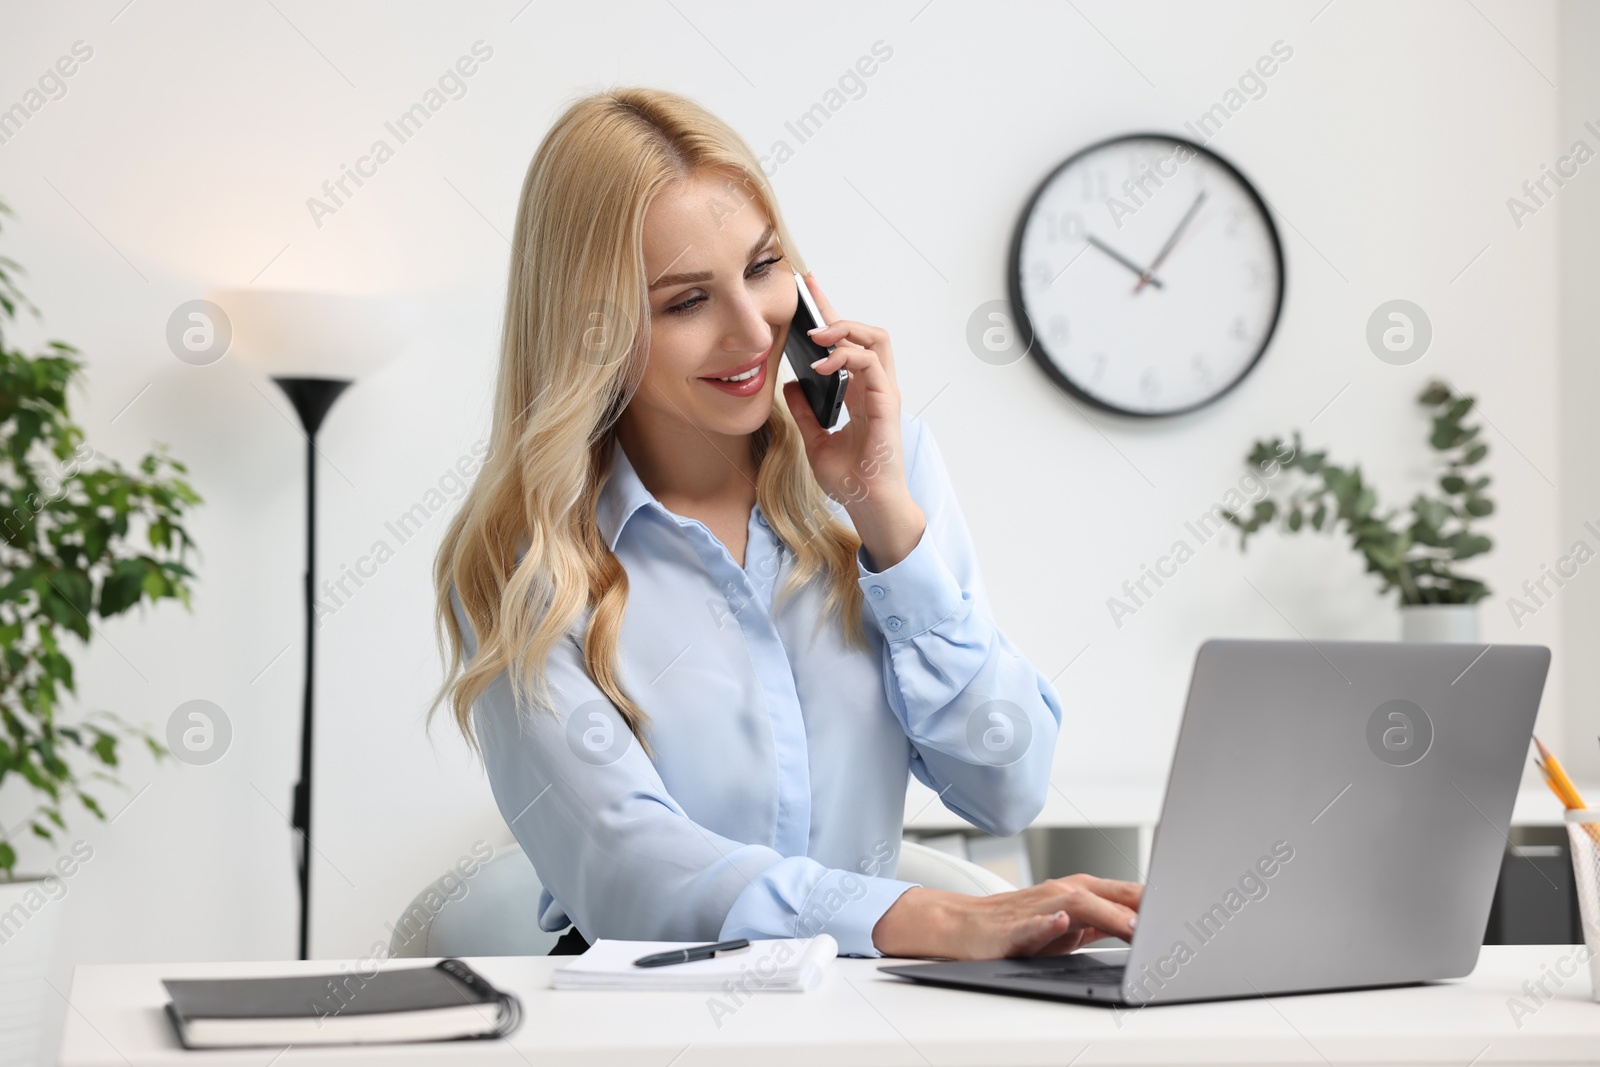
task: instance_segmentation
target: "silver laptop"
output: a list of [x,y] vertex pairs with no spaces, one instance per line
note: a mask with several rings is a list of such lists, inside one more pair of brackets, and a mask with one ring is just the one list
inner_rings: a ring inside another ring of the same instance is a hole
[[946,986],[1132,1006],[1259,995],[1388,986],[1465,976],[1476,965],[1551,656],[1541,645],[1212,639],[1197,654],[1134,937],[1129,948],[1040,957],[887,966],[882,972]]

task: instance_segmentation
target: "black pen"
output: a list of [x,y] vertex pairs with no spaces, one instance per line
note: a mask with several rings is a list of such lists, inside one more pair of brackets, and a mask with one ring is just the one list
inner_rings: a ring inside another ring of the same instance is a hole
[[717,952],[727,951],[749,947],[749,939],[741,938],[707,945],[668,951],[644,956],[634,961],[634,966],[649,967],[669,965],[696,960],[712,958]]

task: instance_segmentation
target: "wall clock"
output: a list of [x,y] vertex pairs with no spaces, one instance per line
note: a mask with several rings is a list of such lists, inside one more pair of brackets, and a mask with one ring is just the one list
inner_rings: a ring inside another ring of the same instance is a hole
[[1273,335],[1282,306],[1284,275],[1280,237],[1261,197],[1243,175],[1224,159],[1192,142],[1161,134],[1131,134],[1091,145],[1066,160],[1043,181],[1022,213],[1011,245],[1009,294],[1021,342],[1053,382],[1072,395],[1110,412],[1145,417],[1176,415],[1208,404],[1237,385],[1259,361]]

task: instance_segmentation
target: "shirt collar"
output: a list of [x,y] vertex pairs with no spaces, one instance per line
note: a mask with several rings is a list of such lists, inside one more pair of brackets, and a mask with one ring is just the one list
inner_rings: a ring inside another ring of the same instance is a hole
[[596,505],[596,520],[599,531],[613,553],[623,528],[637,510],[647,504],[660,504],[643,484],[618,441],[613,440],[609,473]]

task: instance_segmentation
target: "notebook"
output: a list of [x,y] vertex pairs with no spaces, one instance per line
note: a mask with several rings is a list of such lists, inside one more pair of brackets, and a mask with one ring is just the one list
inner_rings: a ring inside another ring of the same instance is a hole
[[730,980],[746,991],[802,992],[821,983],[830,961],[837,957],[837,943],[831,935],[823,934],[810,938],[781,938],[752,940],[748,948],[721,953],[712,958],[656,967],[636,967],[632,961],[651,953],[702,945],[706,942],[668,941],[596,940],[587,951],[552,973],[552,986],[557,989],[583,990],[668,990],[722,993]]
[[430,966],[380,969],[375,975],[361,970],[332,974],[220,979],[162,979],[170,999],[165,1008],[182,1045],[189,1049],[267,1045],[310,1045],[426,1041],[505,1036],[514,1030],[521,1019],[521,1004],[516,995],[498,990],[460,959],[446,958]]

